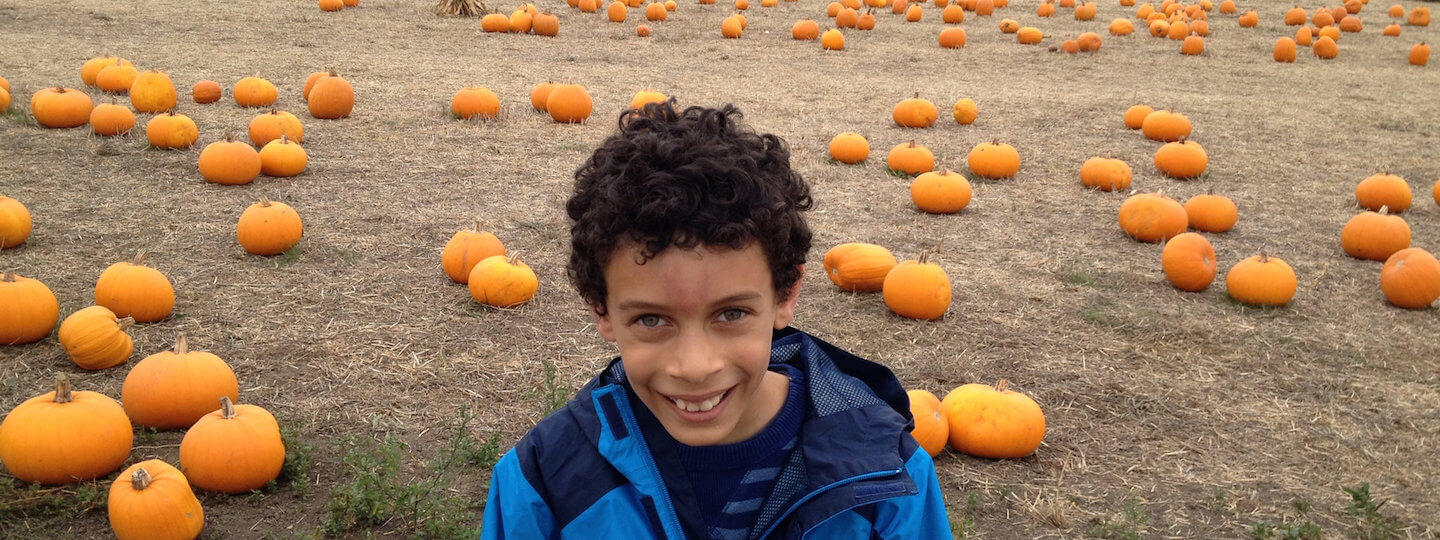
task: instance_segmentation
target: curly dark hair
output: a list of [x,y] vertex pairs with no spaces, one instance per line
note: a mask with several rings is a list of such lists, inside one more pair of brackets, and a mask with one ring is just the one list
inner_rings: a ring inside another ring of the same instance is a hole
[[790,152],[783,140],[772,134],[760,134],[740,125],[741,111],[729,104],[718,109],[693,106],[677,113],[673,100],[649,104],[640,110],[628,110],[620,116],[618,132],[610,136],[575,173],[575,188],[565,207],[571,222],[571,252],[567,274],[585,302],[602,317],[606,312],[607,287],[603,272],[617,248],[630,242],[641,245],[640,265],[672,246],[684,249],[706,246],[739,249],[756,240],[763,249],[777,295],[797,284],[813,237],[801,213],[813,206],[807,183],[789,165]]

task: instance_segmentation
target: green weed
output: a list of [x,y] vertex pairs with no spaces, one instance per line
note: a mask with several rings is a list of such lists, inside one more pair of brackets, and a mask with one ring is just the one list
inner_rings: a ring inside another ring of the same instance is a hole
[[1400,524],[1395,518],[1382,515],[1379,510],[1384,505],[1384,501],[1376,503],[1371,496],[1368,482],[1353,488],[1341,487],[1345,492],[1351,496],[1351,503],[1345,512],[1349,515],[1358,517],[1361,521],[1356,530],[1356,537],[1366,540],[1376,540],[1398,538],[1402,536]]
[[1148,511],[1132,498],[1127,498],[1123,504],[1118,519],[1108,515],[1100,518],[1084,533],[1088,537],[1125,540],[1139,540],[1145,530],[1149,518]]
[[547,416],[565,405],[574,391],[570,385],[558,381],[558,369],[553,360],[541,357],[542,381],[538,389],[528,395],[538,397],[542,415]]
[[92,511],[105,508],[107,503],[109,483],[102,479],[66,486],[48,487],[37,484],[26,484],[17,480],[0,480],[0,531],[45,530],[60,527],[77,517]]
[[295,493],[297,497],[303,500],[309,497],[311,484],[310,475],[314,462],[313,453],[314,445],[296,436],[292,429],[288,427],[289,423],[282,423],[281,433],[282,441],[286,450],[286,456],[280,473],[274,483],[288,485]]

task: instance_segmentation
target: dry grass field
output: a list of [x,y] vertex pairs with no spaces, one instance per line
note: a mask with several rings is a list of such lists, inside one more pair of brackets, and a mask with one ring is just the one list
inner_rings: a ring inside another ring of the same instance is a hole
[[[734,9],[687,0],[646,39],[634,36],[640,9],[621,25],[550,0],[538,3],[561,16],[559,37],[482,33],[478,19],[437,18],[429,1],[362,0],[359,7],[323,14],[312,1],[0,0],[0,75],[12,82],[15,105],[0,120],[0,193],[28,205],[35,230],[24,246],[0,252],[0,269],[43,280],[58,296],[62,316],[91,304],[95,280],[105,267],[144,251],[178,291],[172,318],[131,328],[137,350],[127,365],[89,374],[70,364],[54,336],[29,345],[0,347],[0,412],[47,390],[56,371],[71,373],[78,387],[118,397],[129,364],[172,346],[178,334],[227,360],[240,379],[240,401],[265,406],[281,420],[294,458],[281,483],[246,496],[203,495],[207,538],[469,536],[479,525],[489,474],[487,450],[507,448],[616,353],[597,333],[564,274],[569,228],[562,210],[576,167],[607,134],[635,91],[655,88],[685,104],[736,104],[752,127],[787,139],[795,166],[813,186],[815,243],[795,325],[893,369],[905,384],[941,394],[964,383],[1006,379],[1043,405],[1049,426],[1042,448],[1025,460],[993,461],[945,452],[936,463],[958,538],[1433,538],[1440,534],[1440,323],[1436,309],[1404,310],[1387,305],[1378,288],[1380,263],[1349,258],[1339,247],[1339,230],[1357,211],[1353,186],[1370,174],[1388,170],[1409,180],[1417,203],[1406,213],[1416,247],[1440,250],[1440,211],[1429,194],[1440,175],[1440,68],[1406,64],[1412,43],[1439,40],[1436,27],[1405,27],[1401,38],[1380,36],[1389,3],[1377,0],[1360,12],[1365,31],[1342,36],[1339,58],[1322,62],[1302,47],[1294,65],[1269,58],[1290,1],[1240,0],[1262,16],[1258,28],[1239,28],[1233,15],[1212,14],[1206,55],[1188,58],[1168,39],[1104,34],[1109,21],[1136,11],[1102,0],[1095,21],[1077,22],[1066,8],[1042,20],[1033,0],[1016,0],[990,17],[967,16],[968,46],[951,50],[936,46],[940,11],[928,3],[918,24],[884,11],[872,32],[847,31],[844,52],[790,39],[790,24],[805,17],[826,23],[823,0],[751,7],[743,39],[721,39],[720,20]],[[180,90],[180,109],[200,126],[200,142],[187,152],[150,149],[141,130],[116,138],[38,127],[26,112],[32,92],[57,85],[81,88],[79,66],[106,50],[170,75]],[[1096,154],[1125,159],[1135,170],[1134,190],[1186,198],[1212,189],[1237,201],[1241,221],[1230,233],[1212,234],[1222,276],[1202,294],[1175,291],[1161,273],[1159,245],[1131,241],[1115,224],[1123,194],[1083,190],[1078,166]],[[310,168],[298,177],[232,187],[206,183],[196,171],[201,146],[245,127],[257,110],[236,107],[228,87],[249,74],[268,78],[280,88],[279,106],[303,119]],[[890,315],[879,296],[840,292],[818,270],[825,249],[846,241],[878,242],[908,260],[937,245],[956,297],[946,316],[930,323]],[[972,145],[997,138],[1018,147],[1024,163],[1015,179],[976,182],[973,204],[957,215],[923,215],[909,201],[908,180],[888,173],[882,159],[891,146],[913,139],[934,149],[942,166],[960,170]],[[509,311],[482,307],[439,269],[439,252],[451,235],[479,218],[537,271],[541,291],[531,303]],[[0,538],[105,538],[108,479],[67,487],[32,487],[0,472]],[[1151,163],[1157,144],[1122,126],[1121,113],[1138,102],[1185,113],[1211,158],[1208,173],[1192,182],[1163,178]],[[1222,273],[1237,261],[1262,251],[1289,261],[1299,275],[1299,294],[1283,309],[1256,309],[1228,299]],[[291,204],[305,220],[305,238],[293,251],[276,257],[247,256],[234,239],[240,211],[263,196]],[[307,73],[335,67],[357,90],[356,108],[348,120],[312,120],[299,96]],[[560,125],[529,108],[529,88],[543,80],[583,83],[596,101],[586,124]],[[479,84],[502,96],[501,117],[483,122],[453,120],[447,101],[460,87]],[[895,127],[889,109],[916,91],[941,107],[941,123],[923,131]],[[826,144],[842,130],[863,133],[873,146],[870,162],[853,167],[829,162]],[[182,433],[138,430],[131,462],[156,457],[175,462]],[[1101,51],[1070,56],[1047,49],[1086,30],[1105,35]],[[1043,46],[1023,46],[997,28],[1002,17],[1045,30]],[[202,78],[221,82],[227,98],[207,106],[190,102],[189,86]],[[948,106],[965,96],[977,101],[980,119],[967,127],[949,121]]]

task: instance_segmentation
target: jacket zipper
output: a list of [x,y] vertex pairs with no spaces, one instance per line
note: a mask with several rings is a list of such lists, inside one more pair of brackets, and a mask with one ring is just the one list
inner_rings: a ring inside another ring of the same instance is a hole
[[[783,512],[777,515],[775,519],[767,529],[759,538],[768,538],[775,530],[788,516],[809,500],[822,493],[842,485],[868,479],[897,474],[903,472],[904,466],[893,470],[868,473],[840,480],[813,491],[807,494]],[[856,505],[847,508],[847,510],[860,505]],[[885,500],[885,497],[876,500]],[[804,531],[807,535],[810,530]]]
[[[664,499],[665,507],[662,518],[666,521],[668,526],[678,531],[683,531],[677,516],[674,511],[674,504],[670,497],[658,467],[651,456],[644,434],[639,428],[638,423],[629,407],[628,396],[626,396],[623,389],[616,389],[614,393],[618,394],[617,405],[623,405],[623,419],[632,436],[642,451],[642,455],[646,457],[645,461],[647,468],[657,484],[659,491],[656,497]],[[665,538],[671,538],[667,530],[660,531]]]

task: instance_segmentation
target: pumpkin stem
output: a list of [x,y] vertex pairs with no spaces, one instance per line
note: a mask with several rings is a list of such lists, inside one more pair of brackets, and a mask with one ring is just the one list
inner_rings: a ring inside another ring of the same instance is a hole
[[512,255],[507,258],[507,263],[513,266],[517,264],[520,260],[520,252],[518,251]]
[[56,388],[53,403],[68,403],[73,401],[73,397],[71,387],[71,383],[67,375],[63,373],[56,374],[55,386]]
[[920,97],[920,93],[917,91],[915,91],[913,97],[915,99],[919,99]]
[[135,323],[135,318],[127,316],[116,321],[119,330],[124,331]]
[[1380,215],[1385,216],[1383,215],[1388,215],[1389,211],[1388,209],[1388,205],[1382,205],[1378,212]]
[[266,197],[262,196],[261,200],[259,202],[260,206],[263,207],[267,207],[271,206],[271,201]]
[[182,355],[188,353],[188,342],[186,336],[182,333],[178,335],[176,343],[173,350],[174,354]]
[[478,216],[475,220],[475,230],[478,234],[478,232],[483,232],[483,222]]
[[236,411],[233,403],[228,396],[220,396],[219,401],[221,406],[220,408],[223,419],[234,419],[236,416]]
[[1004,379],[1000,379],[995,386],[996,391],[1001,392],[1005,392],[1008,388],[1008,380]]
[[[16,279],[17,275],[12,272],[7,272],[3,274],[3,277],[0,277],[0,281],[9,283],[18,281]],[[0,237],[0,243],[3,243],[3,237]]]
[[1259,257],[1258,261],[1261,263],[1268,263],[1269,259],[1268,254],[1262,251],[1259,255]]
[[140,251],[135,258],[132,263],[135,266],[143,266],[143,264],[147,255],[146,251]]
[[131,479],[133,488],[136,490],[144,490],[152,483],[153,479],[151,475],[143,467],[137,469],[132,475]]

